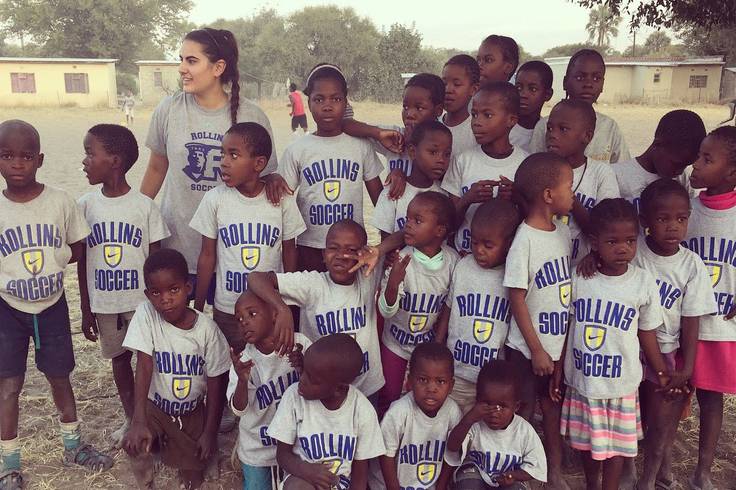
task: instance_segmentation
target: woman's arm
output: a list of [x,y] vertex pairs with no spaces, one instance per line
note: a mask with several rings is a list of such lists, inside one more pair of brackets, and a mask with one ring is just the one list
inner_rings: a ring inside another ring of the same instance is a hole
[[162,186],[168,170],[169,164],[168,158],[164,155],[152,152],[151,153],[148,165],[141,184],[140,192],[154,200]]

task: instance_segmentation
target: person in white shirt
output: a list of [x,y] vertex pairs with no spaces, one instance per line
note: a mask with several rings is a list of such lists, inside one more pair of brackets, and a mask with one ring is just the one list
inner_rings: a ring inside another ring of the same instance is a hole
[[288,387],[266,433],[277,441],[277,462],[286,474],[283,485],[284,490],[311,488],[328,488],[365,490],[367,486],[369,460],[385,454],[385,446],[375,410],[365,396],[351,384],[363,367],[363,355],[359,344],[348,334],[340,333],[318,339],[305,353],[303,370],[298,383]]
[[541,118],[541,111],[545,103],[549,101],[553,94],[553,74],[549,65],[542,61],[532,60],[521,65],[515,77],[515,84],[520,96],[519,120],[509,133],[509,140],[512,145],[520,147],[529,153],[529,147],[534,129],[537,123]]
[[472,119],[470,115],[470,103],[473,96],[479,88],[480,70],[478,63],[474,58],[466,54],[452,56],[445,64],[442,71],[442,79],[445,85],[444,108],[445,112],[441,118],[442,123],[451,131],[453,143],[451,156],[455,157],[465,151],[476,146],[475,137],[472,130]]

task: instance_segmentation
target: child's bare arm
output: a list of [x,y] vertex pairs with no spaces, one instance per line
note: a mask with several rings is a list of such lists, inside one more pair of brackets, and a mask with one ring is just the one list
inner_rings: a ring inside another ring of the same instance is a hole
[[281,355],[288,353],[293,349],[294,337],[294,331],[293,318],[290,310],[279,293],[277,275],[273,272],[251,272],[248,277],[248,288],[259,297],[273,308],[276,314],[275,323],[275,328],[278,333],[278,337],[276,348]]
[[455,452],[459,452],[462,448],[463,443],[473,424],[483,419],[492,410],[490,405],[486,403],[477,403],[476,403],[467,414],[465,414],[456,427],[452,429],[448,435],[447,444],[447,451]]
[[80,241],[70,244],[72,255],[68,263],[70,264],[79,262],[80,258],[83,257],[86,244],[84,240],[80,240]]
[[525,301],[527,290],[518,288],[509,288],[509,297],[512,313],[517,323],[531,354],[532,367],[535,375],[549,375],[553,374],[554,368],[554,362],[542,345],[533,325],[529,311]]
[[146,453],[150,452],[153,437],[147,426],[146,413],[146,409],[148,402],[148,394],[153,372],[153,360],[151,356],[138,350],[137,354],[136,371],[134,385],[134,412],[129,429],[124,438],[123,445],[127,453],[134,457],[142,453]]
[[450,309],[447,304],[443,304],[440,311],[438,318],[435,324],[435,342],[445,344],[447,340],[449,325]]
[[216,252],[217,240],[202,235],[201,250],[199,256],[197,267],[197,276],[194,306],[195,310],[203,311],[205,302],[216,264]]
[[329,470],[326,466],[319,463],[309,463],[302,460],[297,455],[293,453],[293,444],[287,444],[278,440],[277,447],[277,452],[276,456],[278,465],[286,472],[310,483],[317,488],[330,488],[339,482],[339,478]]
[[298,265],[298,256],[295,238],[290,240],[284,240],[282,243],[282,259],[284,272],[296,272]]
[[661,353],[656,337],[656,330],[638,330],[638,336],[641,348],[644,353],[647,362],[657,374],[658,379],[661,387],[664,388],[669,385],[670,378],[667,372],[667,368],[665,360]]
[[404,139],[402,134],[398,131],[383,128],[358,121],[352,118],[346,118],[342,120],[343,125],[342,128],[345,133],[351,136],[362,138],[370,138],[379,142],[388,150],[394,153],[402,153],[404,146]]
[[219,376],[207,377],[206,412],[204,429],[197,442],[197,449],[198,457],[203,461],[209,459],[213,451],[216,447],[218,429],[222,415],[223,406],[227,384],[227,371]]
[[583,232],[587,232],[589,225],[589,213],[587,209],[581,204],[577,197],[573,201],[572,215],[575,220],[577,224]]
[[455,466],[450,466],[447,462],[443,462],[442,465],[441,471],[436,484],[436,490],[446,490],[449,488],[455,468]]
[[682,385],[692,376],[696,354],[699,330],[699,317],[691,317],[683,316],[681,319],[680,343],[683,356],[683,368],[676,373],[682,378],[672,381]]
[[149,255],[154,253],[161,249],[161,241],[157,241],[149,244]]
[[366,490],[368,482],[368,474],[369,460],[353,460],[351,465],[350,486],[350,490]]
[[374,206],[375,206],[382,191],[383,187],[380,177],[376,177],[365,182],[365,186],[368,193]]
[[80,305],[82,320],[81,329],[86,339],[95,342],[98,337],[98,330],[93,312],[91,310],[87,280],[86,261],[86,247],[83,247],[77,266],[77,273],[80,297]]
[[400,484],[398,479],[396,459],[396,456],[391,457],[383,455],[378,457],[381,471],[387,490],[400,490]]
[[522,482],[529,481],[533,479],[531,475],[525,471],[520,469],[510,471],[502,474],[497,477],[496,480],[500,487],[505,487],[510,485],[516,482]]

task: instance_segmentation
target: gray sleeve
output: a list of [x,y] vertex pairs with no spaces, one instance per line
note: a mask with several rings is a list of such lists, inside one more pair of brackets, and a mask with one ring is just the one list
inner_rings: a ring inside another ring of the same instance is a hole
[[167,156],[166,143],[168,136],[168,122],[172,101],[172,96],[166,96],[159,104],[154,111],[150,120],[149,129],[145,144],[151,151],[160,155]]

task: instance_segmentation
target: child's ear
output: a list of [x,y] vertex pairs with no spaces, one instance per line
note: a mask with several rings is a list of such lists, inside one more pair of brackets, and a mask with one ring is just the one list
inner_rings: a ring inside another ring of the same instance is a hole
[[471,86],[471,98],[476,94],[480,87],[480,83],[479,81],[474,83]]
[[255,169],[258,173],[262,172],[265,168],[268,162],[268,159],[264,156],[257,156],[255,160]]
[[146,287],[144,290],[144,294],[149,301],[151,301],[151,296],[149,291]]
[[434,110],[433,115],[435,119],[440,117],[442,114],[444,110],[443,103],[441,103],[439,104],[434,106]]
[[726,181],[730,184],[736,184],[736,166],[732,165],[726,175]]
[[545,188],[543,192],[542,198],[544,203],[548,205],[552,205],[553,199],[552,194],[553,192],[551,188]]
[[410,144],[407,144],[407,150],[409,157],[411,160],[415,160],[416,156],[416,145],[412,143],[408,143]]
[[121,159],[119,155],[112,155],[112,168],[115,169],[121,169],[122,165],[122,163]]
[[649,228],[648,222],[646,218],[643,214],[639,214],[639,222],[642,228],[642,229],[647,230],[645,229]]
[[594,129],[590,129],[586,130],[584,135],[583,140],[586,143],[586,147],[588,143],[589,144],[592,139],[594,135]]
[[439,237],[446,237],[448,233],[447,232],[448,229],[446,225],[438,225],[437,228],[437,232],[436,236]]
[[551,99],[554,94],[554,91],[551,87],[545,90],[545,96],[544,101],[547,102]]
[[514,69],[513,65],[509,62],[505,62],[504,65],[503,70],[506,75],[506,79],[507,81],[511,79],[511,78],[514,73]]
[[42,167],[44,160],[45,155],[43,153],[39,153],[38,158],[38,164],[37,168],[38,168]]
[[518,114],[509,113],[508,116],[508,121],[507,127],[510,129],[514,127],[518,122]]

